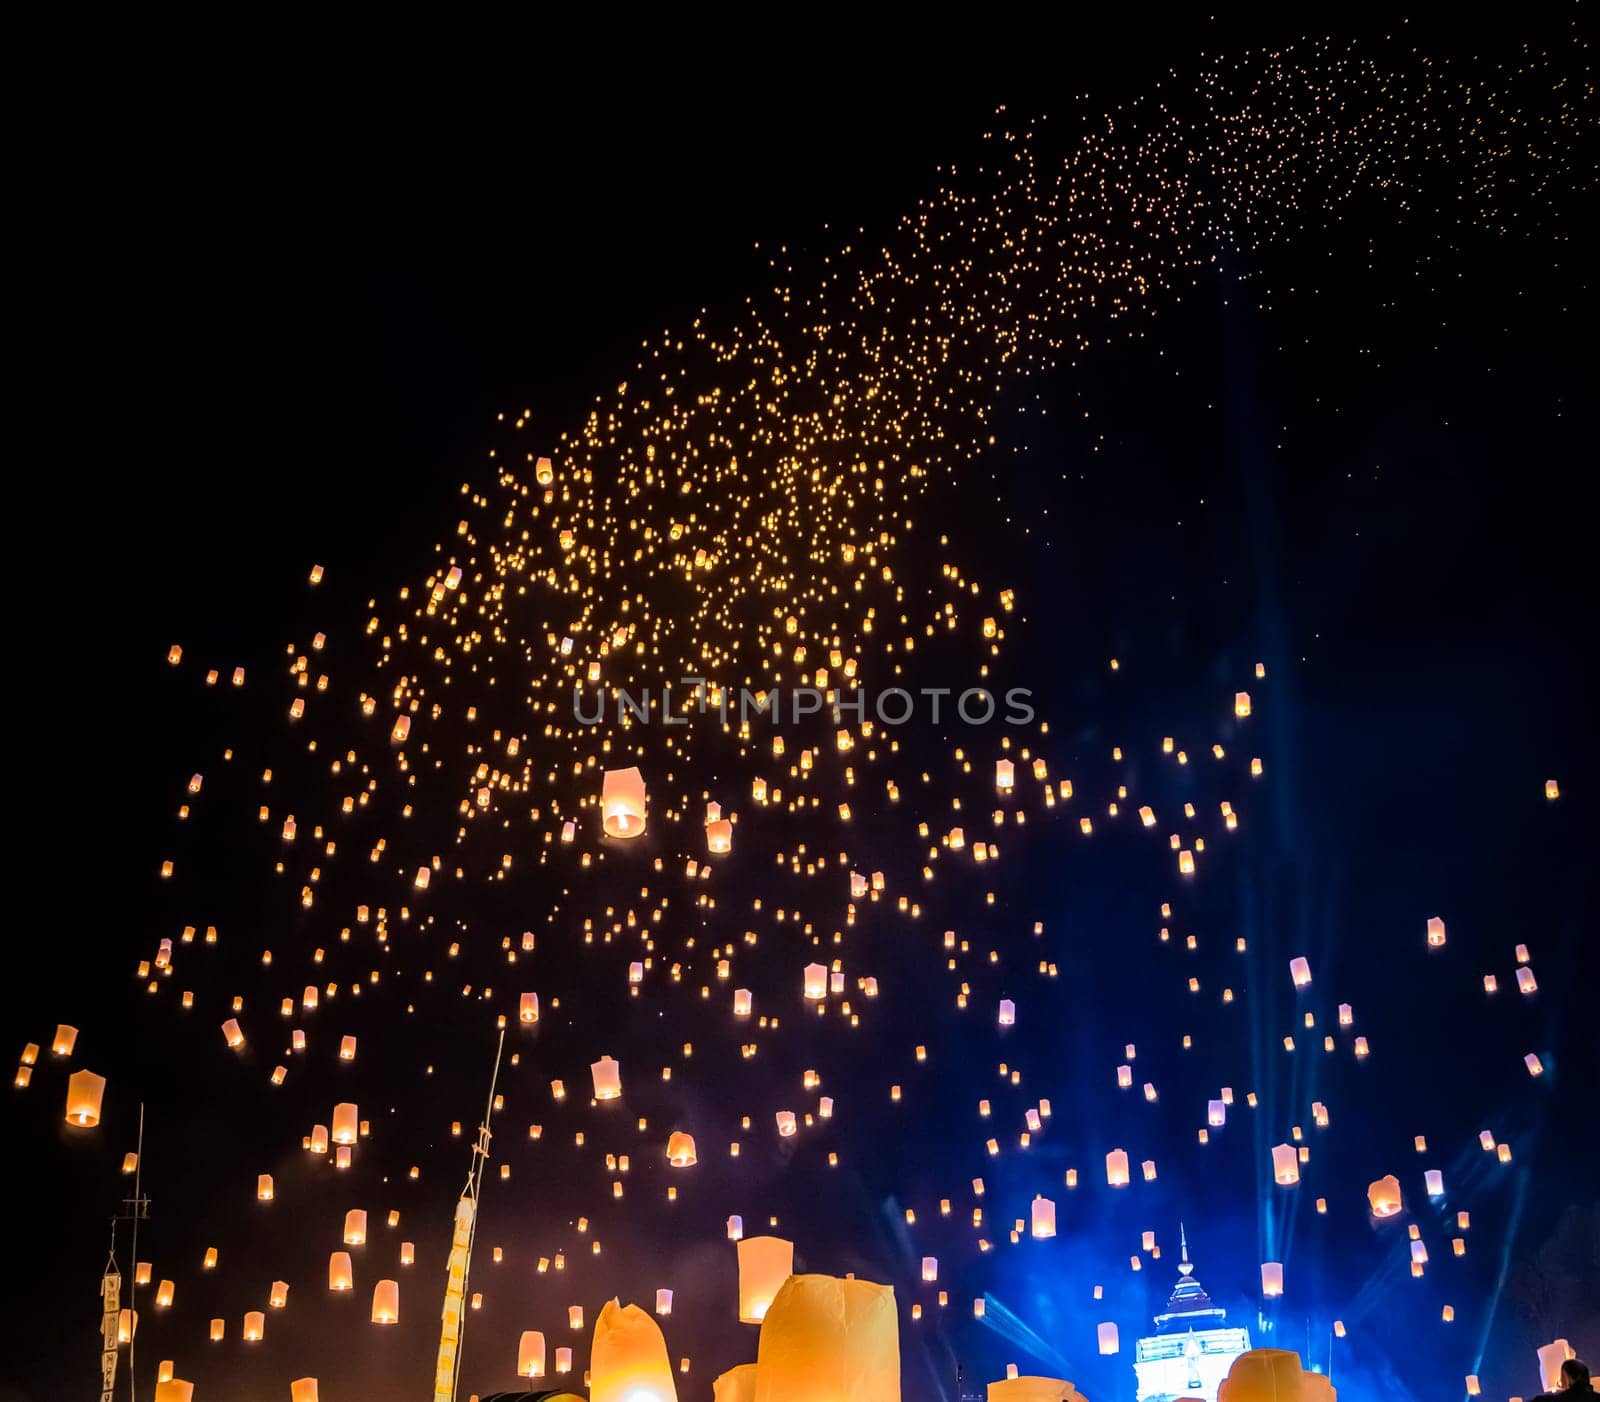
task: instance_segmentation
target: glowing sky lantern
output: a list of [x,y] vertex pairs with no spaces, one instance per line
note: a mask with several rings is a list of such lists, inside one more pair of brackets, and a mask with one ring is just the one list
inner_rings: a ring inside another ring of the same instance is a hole
[[595,1099],[604,1101],[620,1098],[621,1094],[620,1066],[616,1060],[609,1056],[603,1056],[591,1065],[591,1070]]
[[803,971],[803,997],[808,1000],[822,1000],[828,996],[828,971],[825,965],[814,963],[806,965]]
[[517,1360],[517,1374],[521,1377],[535,1378],[544,1376],[546,1365],[546,1347],[544,1334],[540,1331],[528,1330],[521,1333],[519,1341]]
[[1006,1027],[1014,1025],[1016,1020],[1015,1003],[1009,999],[1000,999],[997,1020],[999,1026]]
[[1325,1376],[1304,1371],[1298,1354],[1283,1350],[1258,1348],[1249,1350],[1235,1358],[1217,1393],[1218,1402],[1325,1402],[1333,1402],[1334,1393]]
[[633,1304],[621,1306],[615,1298],[605,1303],[594,1326],[590,1368],[590,1402],[676,1402],[677,1394],[674,1376],[662,1331],[648,1312]]
[[693,1136],[683,1131],[674,1131],[669,1138],[667,1149],[667,1156],[669,1164],[675,1167],[685,1167],[694,1166],[697,1161],[696,1148]]
[[1290,964],[1290,969],[1293,986],[1298,989],[1309,986],[1312,980],[1309,962],[1305,957],[1301,956],[1291,959]]
[[106,1079],[88,1070],[80,1070],[69,1076],[64,1116],[67,1123],[82,1128],[94,1127],[100,1122]]
[[1444,919],[1435,916],[1428,919],[1426,930],[1428,946],[1436,948],[1444,946],[1446,942],[1446,929]]
[[192,1402],[194,1391],[192,1383],[176,1378],[171,1378],[157,1383],[154,1395],[154,1402]]
[[899,1328],[893,1288],[868,1281],[809,1274],[790,1276],[779,1289],[764,1318],[759,1338],[753,1402],[900,1402]]
[[363,1209],[349,1209],[344,1217],[343,1240],[346,1245],[363,1245],[367,1238],[367,1212]]
[[242,1328],[242,1337],[245,1342],[259,1342],[264,1338],[265,1314],[261,1311],[248,1311],[244,1316]]
[[1002,792],[1009,792],[1013,790],[1015,782],[1015,769],[1014,762],[1008,759],[1000,759],[996,761],[995,780],[996,789]]
[[761,1323],[779,1289],[792,1273],[794,1248],[791,1241],[771,1236],[740,1238],[736,1244],[739,1273],[739,1293],[738,1318],[742,1323]]
[[1053,1238],[1056,1234],[1056,1206],[1053,1201],[1042,1196],[1037,1196],[1032,1200],[1030,1212],[1030,1234],[1035,1239],[1044,1239]]
[[733,829],[732,821],[726,819],[719,819],[707,824],[705,829],[708,849],[712,854],[725,854],[731,851],[731,844]]
[[1102,1355],[1108,1356],[1118,1354],[1120,1347],[1118,1325],[1114,1322],[1102,1322],[1097,1325],[1097,1332],[1098,1352]]
[[1559,1338],[1550,1343],[1539,1347],[1536,1351],[1542,1390],[1553,1391],[1559,1386],[1561,1363],[1577,1356],[1567,1338]]
[[380,1325],[393,1325],[399,1323],[399,1283],[393,1279],[379,1279],[374,1288],[371,1310],[371,1322]]
[[1292,1145],[1282,1142],[1271,1149],[1274,1177],[1276,1184],[1287,1186],[1298,1183],[1300,1175],[1297,1153]]
[[1265,1262],[1260,1265],[1262,1295],[1268,1299],[1281,1296],[1283,1292],[1283,1264],[1278,1262]]
[[1238,718],[1248,718],[1251,713],[1251,701],[1250,694],[1246,691],[1238,691],[1235,696],[1234,714]]
[[52,1054],[58,1057],[66,1057],[71,1055],[74,1049],[78,1035],[78,1029],[70,1025],[60,1024],[56,1028],[51,1048]]
[[234,1018],[228,1018],[222,1023],[221,1028],[227,1046],[231,1049],[237,1049],[243,1046],[245,1039],[238,1020]]
[[359,1135],[359,1111],[356,1103],[342,1102],[334,1106],[331,1124],[331,1134],[332,1142],[337,1145],[352,1145],[357,1142]]
[[290,1402],[320,1402],[317,1378],[308,1376],[293,1380],[290,1385]]
[[1373,1216],[1379,1218],[1392,1217],[1403,1210],[1403,1197],[1398,1179],[1393,1175],[1387,1175],[1370,1183],[1368,1190],[1368,1198],[1370,1210]]
[[1125,1150],[1118,1148],[1108,1152],[1106,1156],[1106,1176],[1108,1185],[1115,1187],[1127,1186],[1130,1182],[1129,1157]]
[[606,836],[616,838],[635,838],[644,832],[647,818],[647,794],[643,777],[637,766],[625,769],[604,771],[601,799],[602,828]]

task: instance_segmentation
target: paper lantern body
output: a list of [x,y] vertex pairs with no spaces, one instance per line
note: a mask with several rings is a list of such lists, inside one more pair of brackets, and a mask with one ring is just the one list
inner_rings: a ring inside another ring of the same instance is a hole
[[595,1099],[600,1100],[618,1099],[621,1095],[620,1070],[619,1062],[609,1056],[602,1056],[599,1060],[591,1064],[591,1069]]
[[1120,1346],[1118,1327],[1115,1322],[1102,1322],[1097,1325],[1097,1334],[1098,1350],[1101,1355],[1113,1355],[1119,1352]]
[[193,1384],[179,1379],[171,1379],[157,1383],[153,1402],[192,1402],[193,1394]]
[[522,1332],[519,1343],[517,1371],[520,1377],[541,1377],[545,1374],[546,1360],[546,1346],[543,1332],[530,1330]]
[[820,1275],[789,1276],[766,1312],[759,1339],[753,1402],[900,1402],[900,1374],[897,1311],[892,1287],[859,1280]]
[[306,1377],[290,1382],[290,1402],[319,1402],[318,1380],[313,1377]]
[[1559,1383],[1561,1364],[1568,1359],[1576,1357],[1575,1353],[1567,1339],[1561,1338],[1537,1349],[1536,1353],[1539,1365],[1542,1391],[1553,1391]]
[[648,1312],[635,1305],[621,1306],[615,1298],[605,1304],[595,1324],[590,1363],[590,1402],[677,1402],[676,1386],[662,1331]]
[[359,1131],[359,1111],[356,1103],[344,1102],[335,1105],[332,1118],[331,1138],[334,1145],[352,1145],[357,1142]]
[[739,1321],[745,1323],[761,1323],[780,1288],[793,1271],[793,1242],[770,1235],[739,1239],[736,1244],[739,1273]]
[[756,1364],[745,1364],[736,1367],[718,1376],[713,1383],[713,1402],[754,1402],[755,1394]]
[[93,1127],[99,1123],[106,1079],[88,1070],[80,1070],[69,1077],[65,1114],[66,1122],[79,1127]]
[[1302,1368],[1299,1355],[1291,1351],[1257,1347],[1235,1359],[1217,1394],[1218,1402],[1332,1402],[1337,1396],[1324,1376],[1307,1372]]
[[1086,1402],[1070,1381],[1033,1375],[1023,1375],[988,1384],[986,1402]]
[[397,1324],[399,1315],[398,1281],[391,1279],[381,1279],[375,1284],[371,1310],[371,1321],[375,1324],[388,1325]]
[[1368,1196],[1370,1209],[1374,1217],[1385,1218],[1398,1214],[1403,1209],[1403,1198],[1398,1179],[1393,1175],[1386,1176],[1369,1184]]
[[696,1145],[692,1135],[682,1131],[674,1131],[669,1138],[667,1153],[669,1164],[676,1167],[694,1166],[697,1161]]
[[606,772],[603,777],[601,803],[603,832],[609,837],[629,839],[642,834],[646,827],[647,795],[644,780],[637,767]]

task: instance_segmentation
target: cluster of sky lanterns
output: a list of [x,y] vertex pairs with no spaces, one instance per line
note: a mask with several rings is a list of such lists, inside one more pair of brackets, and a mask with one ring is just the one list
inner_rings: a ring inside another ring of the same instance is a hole
[[[537,445],[530,413],[503,415],[485,487],[463,486],[461,516],[422,578],[366,611],[358,646],[333,633],[287,649],[285,712],[321,797],[285,813],[268,769],[240,811],[261,834],[311,932],[304,948],[263,950],[253,987],[211,986],[193,947],[218,942],[216,926],[159,936],[138,963],[139,986],[181,1011],[207,1009],[210,1050],[248,1068],[254,1048],[274,1045],[262,1008],[294,1023],[256,1090],[332,1075],[359,1086],[355,1035],[308,1036],[341,1000],[402,1000],[377,1054],[401,1059],[417,988],[466,967],[462,943],[495,939],[496,978],[457,980],[483,1022],[541,1042],[556,1070],[535,1093],[515,1059],[492,1115],[599,1116],[572,1133],[616,1143],[595,1183],[619,1202],[632,1157],[667,1176],[660,1202],[695,1180],[697,1124],[629,1115],[629,1095],[655,1068],[622,1067],[603,1047],[559,1046],[557,998],[532,990],[547,950],[584,961],[584,977],[623,979],[642,1011],[695,1024],[715,1017],[738,1030],[741,1064],[760,1058],[802,1020],[849,1037],[905,979],[860,933],[885,924],[948,974],[952,1014],[995,1009],[987,1035],[1005,1038],[1056,977],[1061,950],[1031,918],[1000,936],[969,927],[927,935],[938,902],[974,890],[994,909],[1021,844],[1131,835],[1161,857],[1158,944],[1183,943],[1183,895],[1249,826],[1251,790],[1266,774],[1249,741],[1271,689],[1259,663],[1186,736],[1144,737],[1139,776],[1119,744],[1092,784],[1068,772],[1046,720],[959,733],[936,774],[908,761],[894,727],[865,710],[831,714],[855,689],[906,684],[920,652],[950,643],[974,688],[989,683],[1024,631],[1015,590],[975,576],[955,541],[918,532],[916,503],[991,448],[994,407],[1008,382],[1091,347],[1098,316],[1120,317],[1193,274],[1222,224],[1262,237],[1297,228],[1310,192],[1258,189],[1236,160],[1265,142],[1323,161],[1395,164],[1391,133],[1421,99],[1395,88],[1390,125],[1363,125],[1339,154],[1289,114],[1173,138],[1171,127],[1088,138],[1059,172],[1041,170],[1028,128],[994,133],[1001,170],[976,193],[952,174],[888,248],[843,248],[808,290],[783,254],[770,264],[780,294],[719,331],[707,320],[644,341],[632,374],[578,427]],[[732,1398],[764,1368],[761,1402],[805,1402],[785,1363],[817,1350],[817,1317],[841,1309],[862,1320],[867,1374],[886,1357],[898,1314],[886,1286],[793,1274],[794,1243],[744,1231],[738,1213],[724,1227],[738,1257],[738,1320],[763,1326],[758,1360],[724,1389]],[[925,1045],[864,1058],[836,1101],[816,1071],[741,1110],[730,1159],[758,1132],[836,1166],[835,1116],[925,1093],[901,1068],[927,1063]],[[988,1099],[952,1164],[946,1206],[972,1184],[971,1254],[1058,1236],[1058,1202],[1040,1192],[1008,1235],[983,1219],[981,1165],[1049,1133],[1049,1098],[1036,1098],[999,1131]],[[588,1368],[594,1402],[654,1402],[677,1394],[660,1327],[645,1310],[611,1299],[595,1318]],[[350,1170],[358,1146],[398,1182],[418,1180],[401,1131],[370,1129],[342,1088],[325,1125],[284,1125],[284,1142]],[[543,930],[484,935],[469,918],[478,892],[528,871],[554,892]],[[1046,241],[1091,231],[1107,240],[1103,267],[1065,264],[1040,283],[1033,244],[994,238],[999,211],[1024,209]],[[1131,1045],[1106,1089],[1192,1119],[1199,1145],[1228,1130],[1233,1089],[1178,1107],[1134,1071]],[[1319,102],[1378,101],[1363,63],[1335,52],[1254,60],[1297,67]],[[531,1328],[496,1344],[525,1378],[575,1371],[575,1352]],[[355,1258],[371,1248],[366,1209],[351,1208],[327,1249],[327,1292],[356,1291]],[[371,1324],[435,1328],[441,1261],[418,1306],[400,1317],[398,1276],[372,1275]],[[78,1131],[102,1126],[108,1081],[81,1066],[65,1078],[65,1122]],[[1101,1145],[1105,1188],[1132,1196],[1158,1176],[1149,1148]],[[1298,1126],[1282,1125],[1261,1172],[1287,1191],[1313,1172]],[[1149,197],[1144,237],[1128,245],[1105,175],[1134,172]],[[745,694],[780,705],[801,685],[830,703],[784,729],[744,714]],[[222,808],[224,787],[185,765],[178,822]],[[1293,958],[1288,993],[1303,1041],[1318,1014],[1309,959]],[[1235,64],[1204,75],[1196,90],[1244,100],[1259,72]],[[1365,1193],[1373,1221],[1406,1216],[1400,1179],[1385,1173]],[[1204,767],[1218,792],[1199,807],[1153,777]],[[1015,1399],[1074,1396],[1067,1383],[1014,1376],[996,1396]],[[662,1073],[714,1087],[724,1068],[687,1052]],[[1183,173],[1198,158],[1218,173],[1215,202],[1191,202]],[[273,1174],[240,1170],[240,1195],[284,1209]],[[1366,1058],[1347,1003],[1323,1049]],[[359,905],[322,899],[334,866],[361,874]],[[761,873],[762,897],[746,903],[721,875],[735,861]],[[536,1118],[515,1151],[497,1134],[500,1176],[545,1139]],[[1232,986],[1209,987],[1209,967],[1170,989],[1232,1004]],[[1414,912],[1428,948],[1449,960],[1444,917]],[[1103,1320],[1077,1347],[1118,1354],[1118,1325]],[[244,666],[203,670],[203,685],[247,688]],[[1263,1298],[1286,1293],[1283,1263],[1259,1263]],[[59,1026],[50,1058],[77,1056],[78,1029]],[[1538,989],[1523,946],[1513,976],[1523,997]],[[1361,1213],[1359,1183],[1332,1196],[1343,1213]],[[30,1042],[15,1080],[28,1088],[40,1058]],[[769,1336],[765,1324],[787,1290],[794,1310]],[[289,1286],[275,1280],[257,1297],[286,1310]],[[240,1337],[262,1340],[266,1313],[248,1312]],[[939,1284],[940,1258],[928,1254],[915,1285]],[[293,1402],[317,1402],[315,1378],[291,1383]],[[1425,1170],[1423,1197],[1443,1199],[1442,1172]],[[1007,284],[1035,285],[1038,304],[1019,306]],[[824,328],[797,354],[789,327]],[[176,643],[166,657],[178,677],[194,670]],[[1294,1377],[1282,1360],[1262,1363],[1261,1378]],[[1428,1264],[1425,1242],[1403,1247],[1414,1268]],[[1007,1063],[1001,1087],[1022,1085],[1023,1067]],[[176,1289],[163,1278],[154,1304],[172,1307]],[[1525,1052],[1528,1076],[1546,1075],[1543,1057]],[[670,1314],[672,1289],[658,1287],[656,1315]],[[1224,1396],[1257,1396],[1242,1376]],[[175,860],[159,875],[184,890]]]

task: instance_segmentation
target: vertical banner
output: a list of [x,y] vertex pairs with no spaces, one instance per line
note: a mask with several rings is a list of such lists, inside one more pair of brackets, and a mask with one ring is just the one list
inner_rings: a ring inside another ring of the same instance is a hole
[[102,1279],[102,1353],[101,1358],[102,1388],[100,1402],[113,1402],[118,1358],[118,1326],[120,1311],[120,1273],[109,1269]]
[[476,1202],[465,1195],[457,1204],[452,1242],[447,1269],[447,1281],[442,1313],[441,1337],[436,1370],[435,1402],[454,1402],[456,1386],[456,1369]]

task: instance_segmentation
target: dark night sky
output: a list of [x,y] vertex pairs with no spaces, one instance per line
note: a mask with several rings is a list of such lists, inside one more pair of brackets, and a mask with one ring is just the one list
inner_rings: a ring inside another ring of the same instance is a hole
[[[641,336],[736,303],[763,275],[763,246],[824,252],[856,227],[882,232],[987,125],[996,100],[1066,123],[1080,94],[1101,111],[1210,53],[1294,37],[1274,19],[1148,21],[1085,24],[1045,45],[1032,33],[922,32],[909,55],[891,37],[795,17],[791,33],[641,35],[626,59],[596,34],[483,34],[474,46],[233,50],[203,68],[108,53],[69,64],[26,142],[15,269],[30,446],[14,469],[12,751],[20,756],[11,967],[0,1022],[19,1046],[64,1018],[133,1041],[158,1029],[119,972],[150,948],[157,824],[208,723],[176,704],[159,665],[168,645],[270,668],[284,641],[319,625],[299,585],[313,560],[338,573],[346,609],[410,576],[449,520],[496,410],[530,408],[554,433],[624,371]],[[1594,285],[1578,247],[1462,234],[1419,275],[1420,229],[1333,230],[1205,278],[1137,338],[1029,385],[1051,416],[1018,417],[995,460],[927,512],[930,529],[960,529],[976,558],[1008,562],[1070,742],[1089,757],[1138,727],[1158,734],[1263,657],[1274,696],[1270,822],[1233,889],[1214,893],[1213,921],[1360,987],[1375,1044],[1409,1043],[1396,1085],[1364,1089],[1372,1136],[1406,1145],[1421,1094],[1442,1145],[1473,1141],[1486,1103],[1517,1122],[1520,1181],[1475,1205],[1496,1233],[1519,1211],[1511,1278],[1552,1241],[1592,1273],[1571,1336],[1598,1352],[1593,1208],[1600,1076],[1594,1031],[1593,606]],[[63,1143],[53,1090],[6,1119],[10,1201],[0,1399],[54,1400],[89,1380],[103,1230],[104,1165]],[[1305,1315],[1350,1314],[1357,1297],[1390,1335],[1357,1365],[1378,1386],[1458,1388],[1466,1334],[1439,1340],[1436,1303],[1369,1280],[1355,1246],[1301,1240],[1321,1266]],[[1544,989],[1516,1033],[1549,1050],[1561,1074],[1538,1110],[1502,1066],[1504,1044],[1458,1022],[1479,965],[1527,939]],[[1222,1172],[1170,1184],[1214,1294],[1244,1315],[1264,1218]],[[916,1193],[868,1151],[848,1202],[833,1203],[834,1180],[795,1171],[792,1212],[837,1215],[834,1249],[877,1233],[890,1192]],[[1067,1064],[1089,1054],[1096,988],[1127,985],[1138,958],[1089,940],[1073,1015],[1027,1032],[1029,1052]],[[1103,920],[1136,871],[1114,856],[1093,876],[1034,860],[1021,886],[1083,930]],[[1414,914],[1443,892],[1468,926],[1448,1000],[1417,954]],[[1418,42],[1459,54],[1562,35],[1566,8],[1498,32],[1418,19]],[[1481,1371],[1503,1390],[1531,1391],[1531,1332],[1508,1297]],[[1062,1282],[1022,1273],[997,1294],[1043,1335],[1075,1339]],[[208,1155],[206,1117],[152,1092],[171,1154]],[[1072,1343],[1073,1376],[1100,1402],[1132,1388]],[[1482,1258],[1456,1308],[1479,1331],[1498,1262]],[[950,1331],[975,1377],[1026,1354]],[[946,1347],[905,1342],[909,1402]],[[410,1318],[433,1317],[433,1260],[407,1283]],[[1125,695],[1104,677],[1113,654],[1160,683]],[[725,1263],[708,1267],[707,1333],[725,1312]],[[1151,1042],[1167,1030],[1155,1002],[1125,1011]],[[154,1079],[178,1052],[145,1045],[129,1059]],[[1170,1283],[1166,1259],[1146,1270],[1153,1305]],[[844,1269],[817,1232],[814,1269]],[[369,1375],[416,1386],[393,1360]],[[1561,777],[1563,805],[1541,801],[1549,776]],[[1381,1363],[1409,1349],[1399,1384]],[[515,1338],[510,1316],[478,1335]],[[1333,32],[1380,32],[1348,17]]]

